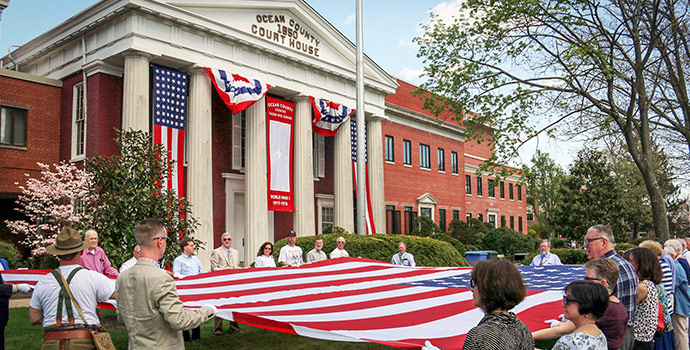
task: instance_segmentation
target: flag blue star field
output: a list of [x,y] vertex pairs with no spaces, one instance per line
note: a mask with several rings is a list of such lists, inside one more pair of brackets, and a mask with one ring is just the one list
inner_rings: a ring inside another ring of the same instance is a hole
[[184,194],[184,151],[186,116],[187,88],[188,74],[169,68],[153,65],[153,96],[154,144],[161,144],[166,151],[168,160],[176,162],[172,170],[164,180],[163,188],[170,190],[175,190],[181,198]]
[[[197,308],[209,303],[218,307],[218,317],[262,328],[321,339],[356,342],[374,342],[400,348],[420,348],[427,340],[441,349],[461,349],[466,333],[478,324],[484,315],[482,310],[474,306],[469,283],[471,268],[431,267],[405,267],[383,262],[359,258],[338,258],[290,268],[261,268],[221,270],[188,277],[176,281],[178,292],[186,307]],[[580,266],[537,267],[521,266],[520,270],[527,282],[528,290],[524,301],[511,310],[533,331],[548,327],[544,320],[554,319],[563,312],[561,291],[569,282],[583,278],[586,270]],[[7,283],[29,283],[33,285],[49,271],[45,270],[11,270],[2,272]],[[109,302],[108,308],[116,306],[115,302]]]

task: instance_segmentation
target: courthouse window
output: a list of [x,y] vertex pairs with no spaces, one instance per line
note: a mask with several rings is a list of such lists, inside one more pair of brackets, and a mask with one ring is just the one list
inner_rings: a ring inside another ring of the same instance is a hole
[[444,149],[440,148],[438,148],[438,153],[437,151],[438,157],[438,170],[441,171],[445,171],[445,154]]
[[386,135],[385,138],[385,160],[390,162],[394,162],[394,137]]
[[482,178],[478,176],[477,179],[477,194],[478,196],[482,196],[483,195],[482,184]]
[[423,168],[430,169],[430,148],[428,145],[420,144],[420,167]]
[[408,140],[403,140],[403,163],[407,165],[411,165],[411,142]]
[[495,196],[495,191],[494,180],[492,179],[488,179],[487,181],[488,195],[489,197],[494,198]]
[[84,87],[83,83],[74,85],[73,90],[73,97],[72,120],[72,158],[81,158],[85,156],[86,119],[86,111],[84,107]]
[[313,137],[312,141],[313,147],[313,176],[315,180],[325,177],[325,137],[319,134],[313,133]]
[[23,147],[26,147],[27,122],[27,110],[23,109],[4,106],[1,107],[0,122],[0,144]]
[[451,169],[453,174],[458,174],[458,161],[457,152],[451,152]]
[[465,175],[465,180],[466,194],[471,194],[471,175]]
[[522,189],[521,185],[517,185],[516,188],[517,186],[517,197],[518,201],[522,201]]
[[500,197],[501,199],[505,199],[505,194],[504,181],[500,181]]
[[514,199],[513,188],[513,184],[511,183],[509,183],[509,199],[512,200]]

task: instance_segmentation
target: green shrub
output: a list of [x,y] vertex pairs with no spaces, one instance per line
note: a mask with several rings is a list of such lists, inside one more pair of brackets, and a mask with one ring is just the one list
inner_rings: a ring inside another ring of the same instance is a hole
[[617,251],[615,252],[622,251],[626,251],[633,248],[637,247],[637,245],[628,243],[617,243],[614,248]]
[[[556,248],[555,248],[550,250],[552,254],[558,255],[562,263],[568,265],[582,265],[588,261],[586,251],[583,249]],[[540,253],[538,252],[532,254],[525,259],[523,264],[529,265],[534,257]]]
[[443,232],[438,225],[435,224],[430,218],[422,216],[416,217],[416,224],[414,230],[410,234],[415,236],[419,236],[426,237],[433,235],[435,233],[439,233]]
[[464,256],[464,253],[467,251],[465,245],[461,242],[445,233],[436,233],[431,236],[432,240],[433,239],[444,241],[450,243],[458,252]]
[[[388,235],[384,234],[364,235],[349,234],[343,235],[346,240],[345,248],[352,257],[359,257],[386,262],[390,262],[393,255],[398,251],[397,246],[400,241],[405,242],[408,252],[414,255],[416,264],[420,266],[450,267],[459,266],[470,266],[462,255],[449,243],[430,238],[405,235]],[[317,236],[303,236],[305,237],[297,237],[296,245],[302,248],[304,255],[314,247],[314,242]],[[341,234],[324,234],[318,236],[322,238],[324,242],[323,251],[329,254],[336,246],[335,241]],[[274,257],[278,258],[280,249],[287,244],[287,237],[275,243]]]
[[0,241],[0,258],[3,258],[7,260],[10,269],[15,269],[23,266],[20,266],[20,255],[15,245],[10,242]]
[[512,256],[516,253],[533,252],[538,242],[530,236],[519,233],[512,229],[508,228],[498,228],[489,232],[484,236],[482,246],[481,246],[483,250],[493,250],[501,254],[508,256]]
[[649,239],[650,238],[641,237],[639,238],[637,238],[632,241],[632,244],[636,246],[639,246],[640,243],[644,241]]
[[570,243],[567,239],[563,239],[555,238],[551,240],[550,239],[551,247],[552,248],[563,248],[565,245]]
[[56,269],[59,265],[58,259],[54,256],[47,254],[36,255],[32,256],[27,259],[27,267],[31,269],[44,269],[51,270]]
[[339,226],[330,225],[326,227],[323,232],[325,234],[332,234],[330,233],[342,235],[349,234],[349,232],[345,229]]
[[479,251],[480,249],[480,247],[473,245],[465,245],[466,251]]
[[472,244],[472,245],[481,246],[484,234],[490,230],[477,219],[470,219],[470,224],[464,222],[459,220],[452,220],[449,225],[449,232],[453,238],[457,239],[465,245]]

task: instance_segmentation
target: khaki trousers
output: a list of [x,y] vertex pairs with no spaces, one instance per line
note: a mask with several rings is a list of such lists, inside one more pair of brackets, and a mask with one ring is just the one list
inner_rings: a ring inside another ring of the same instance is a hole
[[[66,339],[64,340],[52,340],[44,341],[41,350],[95,350],[96,348],[93,342],[93,339]],[[61,344],[62,341],[65,344]]]
[[688,317],[673,313],[672,317],[672,321],[674,334],[675,339],[674,340],[676,350],[689,350],[688,333]]

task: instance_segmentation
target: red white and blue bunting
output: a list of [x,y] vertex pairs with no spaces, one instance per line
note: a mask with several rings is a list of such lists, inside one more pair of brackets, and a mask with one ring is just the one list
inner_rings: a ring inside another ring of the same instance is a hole
[[264,84],[255,79],[251,80],[236,74],[232,74],[225,71],[206,67],[205,69],[217,91],[221,98],[234,114],[236,114],[246,109],[259,100],[264,97],[270,87],[270,84]]
[[310,96],[312,103],[314,114],[313,123],[313,132],[325,136],[334,136],[341,124],[347,120],[355,110],[342,105],[323,99],[321,99]]

